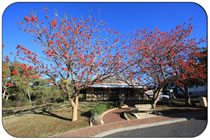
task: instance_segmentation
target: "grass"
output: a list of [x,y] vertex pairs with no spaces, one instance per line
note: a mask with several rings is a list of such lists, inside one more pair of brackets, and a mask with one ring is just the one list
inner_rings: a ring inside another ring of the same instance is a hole
[[[179,107],[172,106],[160,105],[162,106],[157,106],[156,109],[156,111],[162,113],[163,115],[167,115],[179,113],[184,113],[189,112],[195,110],[188,107],[183,107],[177,106]],[[201,109],[203,108],[198,108]]]
[[89,125],[89,111],[100,104],[102,103],[100,102],[80,102],[78,112],[78,121],[74,122],[71,121],[72,116],[71,115],[71,106],[69,103],[65,103],[53,104],[46,107],[34,109],[24,113],[18,115],[14,115],[7,117],[3,117],[3,124],[4,128],[7,132],[9,134],[15,137],[46,137],[54,135],[60,133],[84,127],[88,127]]
[[[195,110],[185,106],[185,100],[183,99],[177,99],[175,100],[165,100],[159,101],[156,107],[156,111],[162,113],[163,115],[167,115],[179,113],[184,113],[189,112]],[[133,108],[131,109],[130,110],[126,112],[126,116],[127,115],[129,119],[134,120],[132,119],[137,119],[132,113],[138,112],[137,111],[137,110]],[[197,107],[198,105],[199,104],[197,99],[193,99],[190,101],[194,104],[193,108],[198,108],[200,107]],[[148,100],[144,101],[140,101],[141,104],[147,104],[151,103],[151,100]]]
[[2,113],[3,117],[4,117],[16,114],[16,112],[21,113],[27,112],[32,110],[45,107],[50,106],[56,103],[48,103],[46,104],[39,105],[35,105],[31,106],[33,105],[29,105],[18,107],[9,107],[7,108],[3,107],[2,111],[3,109],[3,115]]
[[129,112],[126,112],[127,117],[131,120],[133,120],[137,119],[132,113],[128,111]]

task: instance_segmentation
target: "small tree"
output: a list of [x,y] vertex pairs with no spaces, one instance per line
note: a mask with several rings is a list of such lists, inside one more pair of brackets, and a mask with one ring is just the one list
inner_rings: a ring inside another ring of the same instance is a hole
[[[25,22],[17,23],[23,25],[24,31],[33,36],[36,42],[40,43],[41,53],[37,54],[19,45],[17,47],[18,51],[17,52],[18,58],[27,61],[27,63],[33,63],[35,67],[39,73],[48,76],[53,83],[57,86],[64,92],[72,106],[72,121],[77,121],[78,99],[80,91],[86,89],[90,84],[98,83],[107,78],[111,77],[115,75],[119,72],[115,70],[120,68],[122,56],[118,52],[121,44],[119,32],[114,31],[107,28],[107,24],[101,21],[97,21],[95,18],[89,17],[85,19],[81,18],[75,18],[71,17],[69,18],[65,16],[62,18],[57,14],[51,19],[47,14],[44,19],[40,18],[33,14],[28,17],[24,17]],[[45,11],[49,11],[46,8]]]

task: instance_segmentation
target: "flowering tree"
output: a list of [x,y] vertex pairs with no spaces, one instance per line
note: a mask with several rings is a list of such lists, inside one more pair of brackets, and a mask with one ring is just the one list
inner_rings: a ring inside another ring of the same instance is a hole
[[2,79],[2,83],[3,91],[2,98],[7,100],[11,93],[8,93],[7,90],[12,87],[17,88],[23,92],[26,93],[26,91],[30,100],[29,86],[29,83],[40,77],[34,69],[33,66],[25,65],[27,64],[22,64],[16,61],[14,62],[11,61],[9,56],[7,55],[5,56],[4,57],[5,61],[3,61]]
[[8,89],[9,88],[13,86],[14,86],[14,85],[9,78],[11,75],[11,73],[8,63],[7,64],[4,60],[2,66],[3,69],[2,70],[2,84],[3,90],[2,97],[3,99],[8,99],[8,95],[7,98],[6,97],[6,93]]
[[[175,83],[180,86],[184,88],[185,102],[186,105],[189,106],[191,105],[190,96],[188,90],[189,87],[197,83],[197,84],[206,83],[207,77],[207,61],[202,62],[202,59],[206,57],[207,57],[207,51],[201,52],[203,51],[198,51],[201,49],[196,48],[195,50],[191,50],[192,52],[190,53],[189,49],[188,52],[188,57],[180,57],[172,58],[172,60],[174,67],[174,71],[176,75],[176,79]],[[195,42],[194,41],[195,45],[200,44],[200,42],[204,42],[204,40],[202,38],[199,43]]]
[[[119,50],[121,44],[123,47],[123,42],[120,41],[120,33],[113,30],[108,29],[106,23],[101,21],[97,21],[95,18],[89,17],[85,19],[80,18],[70,18],[66,17],[60,18],[56,13],[55,17],[51,18],[47,15],[42,19],[41,17],[40,19],[33,14],[28,17],[24,17],[25,21],[17,23],[24,27],[24,31],[33,36],[36,42],[39,43],[39,48],[41,48],[42,52],[38,54],[27,49],[22,46],[18,45],[17,57],[28,63],[32,63],[37,71],[41,74],[48,76],[53,84],[59,87],[64,92],[72,106],[72,121],[77,121],[78,100],[78,96],[81,90],[86,89],[90,85],[95,83],[99,83],[103,80],[107,78],[111,77],[124,70],[119,66],[124,63],[120,60],[124,57],[120,55]],[[46,13],[49,9],[45,9]]]
[[139,83],[145,84],[154,88],[153,103],[153,107],[155,107],[158,100],[161,92],[164,86],[168,83],[172,83],[176,82],[178,84],[182,81],[187,77],[191,79],[200,75],[201,75],[200,71],[203,70],[203,66],[198,66],[197,69],[193,69],[191,64],[195,61],[191,55],[197,53],[198,53],[199,44],[206,40],[201,39],[200,42],[196,42],[195,39],[190,39],[189,37],[192,31],[193,27],[189,24],[184,23],[183,25],[179,25],[174,29],[168,32],[160,32],[157,28],[149,32],[148,33],[147,29],[142,30],[138,30],[131,40],[131,45],[128,52],[129,60],[128,62],[132,63],[136,63],[135,68],[128,71],[127,74],[129,78],[138,78]]

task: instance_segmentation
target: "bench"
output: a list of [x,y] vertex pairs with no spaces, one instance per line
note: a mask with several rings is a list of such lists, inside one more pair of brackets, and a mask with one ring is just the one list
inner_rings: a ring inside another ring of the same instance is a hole
[[139,112],[143,112],[152,113],[152,112],[156,113],[155,109],[153,108],[151,104],[136,104],[135,107]]

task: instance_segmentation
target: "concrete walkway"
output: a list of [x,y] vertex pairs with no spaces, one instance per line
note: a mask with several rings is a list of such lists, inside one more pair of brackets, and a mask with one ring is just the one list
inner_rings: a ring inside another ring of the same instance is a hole
[[[181,121],[185,121],[192,117],[198,116],[203,114],[203,112],[201,111],[196,111],[185,113],[175,114],[171,116],[168,116],[154,115],[154,117],[145,118],[141,119],[133,120],[126,120],[120,117],[119,117],[120,112],[122,112],[126,110],[127,109],[116,109],[118,110],[114,110],[104,115],[103,119],[105,123],[104,125],[99,125],[91,127],[84,128],[77,130],[72,131],[63,133],[62,134],[58,134],[52,137],[61,137],[59,138],[68,137],[78,137],[82,138],[87,137],[100,137],[116,132],[124,131],[125,130],[139,128],[150,127],[160,125],[173,123]],[[118,114],[118,116],[115,115]]]

